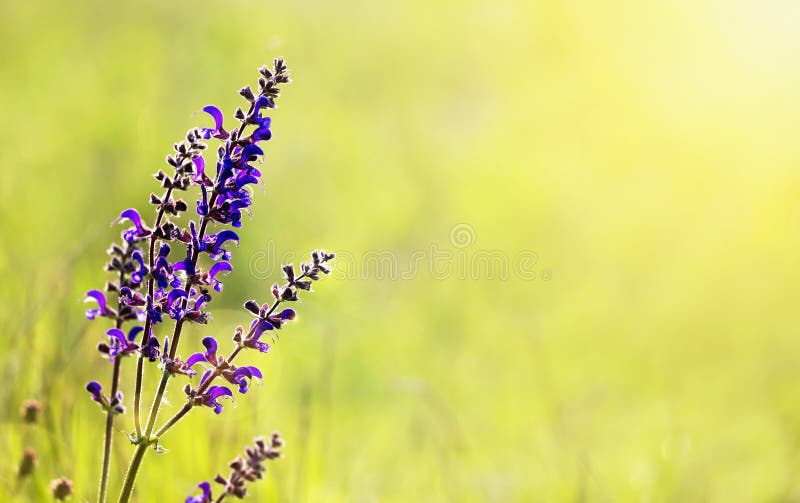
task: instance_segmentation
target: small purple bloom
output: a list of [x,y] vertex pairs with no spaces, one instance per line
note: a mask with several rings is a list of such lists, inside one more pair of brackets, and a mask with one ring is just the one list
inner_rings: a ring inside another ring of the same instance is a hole
[[187,359],[186,363],[188,367],[192,367],[195,364],[201,361],[205,361],[215,367],[218,365],[218,358],[216,352],[218,348],[217,341],[212,337],[205,337],[202,341],[203,346],[207,349],[204,353],[196,353],[192,355]]
[[143,357],[148,359],[150,362],[154,362],[158,360],[160,355],[160,345],[156,336],[150,335],[147,341],[141,348],[141,353]]
[[208,139],[212,137],[220,139],[226,139],[230,136],[223,127],[223,114],[220,109],[213,105],[209,105],[203,108],[203,111],[209,114],[213,119],[215,123],[215,128],[200,128],[204,139]]
[[199,183],[203,182],[203,181],[206,176],[204,172],[205,170],[205,162],[203,156],[199,156],[192,159],[192,161],[195,166],[195,172],[192,178],[195,182]]
[[100,404],[103,409],[109,410],[113,413],[118,414],[123,414],[126,408],[122,405],[123,397],[122,392],[118,391],[114,397],[110,401],[102,391],[102,387],[97,381],[91,381],[86,385],[86,389],[91,395],[93,400]]
[[167,258],[171,250],[168,244],[165,243],[160,246],[157,258],[156,258],[153,275],[159,288],[163,289],[168,287],[173,277],[173,268]]
[[213,503],[213,497],[211,491],[211,485],[207,482],[200,482],[197,486],[202,492],[202,494],[193,496],[188,496],[184,503]]
[[209,253],[214,260],[218,260],[222,258],[226,260],[230,260],[232,254],[221,246],[228,241],[234,241],[238,247],[239,240],[238,236],[235,232],[226,229],[216,234],[212,234],[206,238],[206,243],[210,245],[206,251]]
[[228,388],[224,386],[215,386],[211,385],[202,396],[202,404],[212,408],[216,414],[220,414],[223,409],[222,405],[218,401],[219,398],[226,397],[232,397],[233,395],[232,391]]
[[275,108],[274,101],[265,95],[260,95],[257,99],[254,104],[254,108],[253,113],[256,117],[260,117],[260,109],[263,107],[271,108]]
[[136,250],[131,254],[131,258],[139,264],[139,268],[130,275],[131,281],[135,286],[141,283],[148,272],[148,270],[144,263],[144,259],[143,255],[140,250]]
[[249,386],[249,380],[263,378],[262,374],[258,368],[253,366],[242,366],[244,367],[239,367],[229,376],[224,376],[233,384],[238,384],[240,393],[244,395],[247,391]]
[[120,299],[123,304],[130,306],[134,306],[138,307],[146,305],[146,299],[141,293],[137,292],[126,286],[121,288],[119,292]]
[[129,355],[134,353],[139,349],[139,345],[134,342],[139,333],[143,331],[143,327],[139,326],[132,327],[127,336],[120,328],[113,328],[107,331],[107,335],[109,339],[109,344],[102,343],[98,346],[98,350],[109,355],[109,361],[113,362],[116,357]]
[[249,330],[253,331],[252,335],[243,341],[244,345],[251,348],[256,349],[261,352],[264,353],[268,352],[270,347],[269,344],[259,341],[264,331],[273,330],[274,328],[270,322],[258,319],[254,319]]
[[147,312],[150,316],[151,320],[153,324],[161,323],[163,319],[162,316],[162,308],[160,302],[158,305],[148,294],[146,297],[147,308]]
[[262,118],[256,118],[256,123],[258,127],[254,130],[251,136],[251,140],[256,142],[268,140],[272,137],[270,126],[271,128],[271,118],[267,117]]
[[146,237],[151,234],[151,230],[144,226],[142,223],[141,217],[136,209],[131,208],[122,212],[115,222],[122,220],[128,220],[133,223],[134,227],[123,232],[123,239],[128,242],[131,243],[140,238]]
[[98,304],[98,308],[88,309],[84,312],[88,320],[93,320],[99,317],[105,316],[108,314],[107,307],[107,303],[105,295],[102,291],[94,289],[96,290],[91,290],[86,293],[87,298],[84,302],[89,302],[93,300]]
[[224,272],[231,272],[233,269],[230,263],[223,261],[221,261],[214,264],[210,269],[208,274],[212,285],[214,289],[219,292],[223,290],[223,285],[221,281],[217,280],[216,277],[219,273]]
[[184,289],[177,288],[170,291],[167,297],[166,306],[170,317],[176,320],[182,319],[186,315],[186,310],[182,305],[181,299],[187,298],[188,294]]
[[102,405],[104,404],[104,398],[102,394],[102,387],[99,382],[95,381],[90,381],[86,386],[86,390],[92,395],[92,399]]
[[208,200],[207,195],[207,189],[205,185],[202,185],[201,188],[202,200],[197,201],[197,210],[198,215],[204,216],[208,214],[209,210]]

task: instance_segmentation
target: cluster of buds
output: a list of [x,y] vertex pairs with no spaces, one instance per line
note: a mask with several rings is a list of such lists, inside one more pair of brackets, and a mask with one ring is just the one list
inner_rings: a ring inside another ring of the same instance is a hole
[[262,438],[255,439],[253,446],[246,447],[244,456],[240,456],[229,463],[230,473],[227,477],[219,474],[213,480],[222,486],[222,491],[216,501],[213,497],[211,486],[209,482],[202,482],[196,486],[201,490],[201,494],[188,497],[185,503],[209,503],[222,501],[225,497],[230,496],[241,499],[247,495],[247,484],[262,478],[266,468],[265,463],[281,457],[281,449],[284,445],[284,441],[277,432],[272,434],[269,440]]
[[86,385],[86,389],[90,394],[93,400],[99,404],[103,410],[109,411],[113,414],[122,414],[125,412],[125,408],[122,403],[123,399],[123,395],[121,391],[117,391],[111,399],[103,392],[102,387],[97,381],[91,381]]

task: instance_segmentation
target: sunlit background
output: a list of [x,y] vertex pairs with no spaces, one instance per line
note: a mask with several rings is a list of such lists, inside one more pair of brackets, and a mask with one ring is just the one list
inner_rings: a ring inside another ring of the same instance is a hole
[[[104,418],[82,387],[91,378],[108,384],[112,367],[94,350],[107,326],[84,320],[82,294],[105,283],[105,249],[121,232],[110,224],[123,208],[143,210],[165,156],[190,127],[210,125],[200,108],[213,102],[231,114],[240,101],[235,90],[256,80],[256,68],[283,54],[295,78],[278,103],[265,162],[266,190],[256,190],[253,218],[247,219],[224,292],[214,303],[212,324],[193,330],[181,353],[194,352],[205,334],[226,341],[236,324],[250,322],[240,303],[250,297],[265,301],[281,260],[297,260],[317,246],[341,253],[337,270],[298,305],[299,318],[265,356],[251,356],[265,368],[265,383],[216,416],[207,408],[197,410],[162,439],[168,453],[147,455],[135,496],[139,502],[182,501],[198,481],[209,480],[255,436],[280,429],[288,443],[285,456],[251,490],[250,501],[333,502],[494,501],[800,501],[800,266],[800,36],[800,3],[785,1],[537,1],[277,2],[235,0],[208,2],[2,2],[0,9],[0,394],[0,501],[46,501],[48,481],[63,474],[74,481],[77,502],[96,498]],[[110,491],[114,502],[132,449],[124,438],[133,426],[129,414],[118,421]],[[18,484],[16,472],[24,447],[35,448],[40,461],[33,477]],[[18,407],[29,397],[43,402],[43,419],[38,426],[23,426]],[[183,401],[178,380],[171,383],[164,418]],[[133,360],[123,364],[123,390],[130,401]],[[149,397],[158,377],[151,367],[145,385]]]

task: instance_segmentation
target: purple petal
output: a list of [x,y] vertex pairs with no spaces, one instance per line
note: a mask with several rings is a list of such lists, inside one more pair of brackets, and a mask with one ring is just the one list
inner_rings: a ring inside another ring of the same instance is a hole
[[208,353],[214,353],[216,352],[218,347],[217,342],[213,337],[205,337],[202,341],[203,346],[206,348]]
[[91,290],[86,293],[87,298],[85,302],[89,301],[90,299],[94,299],[97,303],[102,313],[106,312],[106,306],[107,306],[105,294],[99,290]]
[[212,105],[208,105],[203,108],[203,111],[209,114],[213,119],[215,123],[215,131],[219,132],[223,124],[223,115],[220,109]]
[[254,340],[258,340],[263,333],[265,331],[274,329],[273,325],[267,321],[260,321],[256,327],[253,336]]
[[122,212],[118,220],[126,219],[131,221],[137,229],[137,230],[141,231],[142,229],[141,217],[136,209],[131,208]]
[[191,159],[195,166],[195,173],[193,176],[194,181],[197,182],[201,181],[203,178],[205,167],[205,162],[203,156],[198,157]]
[[282,320],[294,320],[296,317],[296,313],[293,309],[289,308],[288,308],[281,311],[280,316]]
[[264,95],[260,95],[254,104],[254,115],[258,116],[261,108],[265,106],[269,108],[274,108],[274,102],[268,97]]
[[258,178],[252,175],[243,175],[237,176],[236,180],[236,189],[240,189],[248,184],[256,184],[260,181]]
[[227,241],[232,240],[236,242],[238,247],[239,239],[238,235],[234,232],[230,230],[224,230],[216,234],[216,238],[214,246],[215,249],[219,249],[220,246]]
[[106,334],[108,335],[110,339],[114,338],[118,340],[122,345],[126,345],[127,340],[126,340],[124,332],[120,329],[116,328],[113,328],[108,330]]
[[128,340],[131,341],[135,341],[139,333],[143,332],[144,328],[141,326],[136,326],[132,328],[131,329],[128,334]]
[[207,391],[210,401],[216,400],[218,398],[224,396],[228,396],[232,397],[233,393],[230,389],[224,386],[211,386]]
[[264,153],[262,149],[257,145],[253,144],[249,144],[244,147],[241,154],[241,158],[247,160],[255,156],[263,155]]
[[230,263],[223,261],[215,263],[209,270],[209,276],[213,279],[218,273],[223,272],[231,272],[233,268]]
[[181,298],[189,296],[186,291],[182,289],[174,289],[170,291],[167,297],[167,307],[171,307],[175,300]]
[[190,356],[186,361],[186,366],[191,367],[195,364],[201,361],[205,361],[206,357],[204,353],[195,353]]
[[236,370],[235,375],[245,376],[251,378],[256,378],[261,379],[263,376],[261,372],[257,367],[253,366],[243,366],[245,367],[240,367]]

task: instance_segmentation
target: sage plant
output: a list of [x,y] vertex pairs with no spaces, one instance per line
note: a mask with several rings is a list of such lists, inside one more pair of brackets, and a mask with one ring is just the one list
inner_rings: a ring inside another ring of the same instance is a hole
[[[256,92],[248,86],[238,91],[248,105],[233,113],[238,125],[228,132],[221,109],[211,105],[204,108],[214,125],[191,129],[166,159],[170,172],[160,170],[154,175],[164,193],[149,195],[155,215],[151,221],[134,208],[123,210],[116,221],[127,224],[118,243],[111,244],[106,268],[114,277],[103,289],[87,291],[87,319],[105,321],[111,325],[97,348],[112,366],[110,381],[105,387],[98,381],[90,381],[85,388],[106,414],[98,502],[106,502],[115,417],[126,412],[119,371],[123,360],[135,359],[136,365],[132,410],[134,431],[128,437],[134,448],[118,500],[127,503],[147,450],[160,450],[159,440],[192,409],[207,407],[219,415],[223,410],[223,399],[248,392],[251,382],[264,376],[257,366],[238,366],[233,362],[244,349],[265,353],[270,349],[266,334],[278,330],[297,316],[293,309],[281,306],[298,300],[298,292],[311,290],[311,282],[330,272],[329,265],[335,254],[315,250],[306,264],[282,266],[285,282],[272,285],[270,301],[260,304],[253,299],[243,303],[251,318],[247,330],[239,326],[233,332],[231,351],[224,353],[215,337],[207,336],[200,341],[187,341],[188,346],[198,348],[184,359],[180,350],[185,324],[207,324],[213,295],[223,290],[223,277],[233,271],[231,245],[240,242],[234,229],[243,226],[242,214],[251,212],[251,187],[261,182],[262,172],[253,164],[263,156],[262,144],[271,138],[271,118],[263,114],[274,107],[282,85],[291,82],[283,58],[277,58],[272,68],[262,66]],[[170,378],[185,378],[185,404],[169,419],[156,428],[159,413]],[[143,387],[146,367],[158,368],[158,379],[149,412],[142,414]],[[229,494],[243,497],[243,481],[256,476],[254,471],[238,471],[229,478],[219,500]],[[268,446],[258,440],[251,460],[275,459],[283,442],[275,435]],[[215,173],[206,170],[207,141],[218,141]],[[178,195],[195,193],[194,215],[188,215],[191,206]],[[250,466],[261,474],[260,464]],[[196,383],[192,378],[202,371]]]

